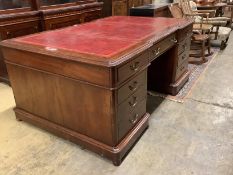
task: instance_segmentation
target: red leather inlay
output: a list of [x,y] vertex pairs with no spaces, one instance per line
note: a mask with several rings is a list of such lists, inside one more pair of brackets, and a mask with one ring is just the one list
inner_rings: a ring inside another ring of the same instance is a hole
[[117,17],[111,17],[98,20],[93,22],[52,31],[45,32],[28,36],[15,39],[15,41],[23,43],[45,47],[46,50],[52,50],[54,51],[59,49],[66,50],[79,53],[80,54],[86,54],[104,58],[110,58],[115,55],[120,53],[136,45],[141,42],[145,39],[154,35],[161,35],[163,31],[176,26],[180,23],[184,22],[184,20],[180,20],[169,18],[157,18],[135,17],[119,16]]

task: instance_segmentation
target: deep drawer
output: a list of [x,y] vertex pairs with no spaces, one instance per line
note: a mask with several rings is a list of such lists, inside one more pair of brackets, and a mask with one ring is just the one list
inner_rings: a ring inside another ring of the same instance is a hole
[[176,80],[178,80],[188,69],[188,59],[187,59],[177,68],[176,75]]
[[149,52],[147,49],[146,51],[137,56],[131,61],[125,64],[118,68],[117,72],[118,78],[118,82],[122,82],[131,76],[139,71],[146,66],[149,62]]
[[121,140],[133,127],[141,118],[146,112],[146,99],[145,99],[141,101],[133,111],[127,110],[121,111],[121,112],[118,116],[119,120],[118,125],[118,140]]
[[120,104],[122,102],[135,92],[140,88],[141,88],[143,85],[146,90],[147,80],[147,69],[146,69],[143,71],[138,75],[123,86],[118,90],[117,94],[118,104]]
[[189,58],[189,50],[186,50],[178,56],[178,57],[177,67],[181,67],[180,66],[185,60]]
[[151,60],[155,59],[156,58],[167,50],[174,45],[177,41],[175,35],[176,34],[173,34],[171,35],[157,43],[153,46],[151,48]]

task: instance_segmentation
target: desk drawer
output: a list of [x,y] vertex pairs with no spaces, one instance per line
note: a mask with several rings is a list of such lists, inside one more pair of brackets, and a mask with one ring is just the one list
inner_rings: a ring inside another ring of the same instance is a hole
[[182,75],[187,71],[188,67],[188,59],[187,59],[177,68],[176,75],[176,80],[178,80],[181,76]]
[[151,52],[152,52],[151,56],[151,60],[155,59],[156,58],[167,50],[171,47],[177,42],[176,39],[175,34],[173,34],[171,35],[157,43],[151,47]]
[[189,38],[192,34],[192,29],[193,29],[192,25],[190,25],[184,28],[179,30],[177,34],[177,39],[179,42],[187,38],[188,36]]
[[189,50],[186,50],[178,56],[178,58],[177,67],[178,67],[185,61],[187,61],[185,60],[189,58]]
[[147,77],[147,69],[146,69],[143,71],[138,75],[131,80],[119,89],[117,93],[118,93],[117,97],[118,101],[118,105],[119,104],[122,102],[135,92],[140,88],[141,88],[143,85],[146,91]]
[[118,76],[118,82],[122,82],[134,74],[139,71],[146,66],[149,62],[149,51],[147,51],[143,52],[143,53],[139,55],[131,61],[118,68],[117,74]]
[[178,53],[179,55],[185,51],[189,51],[190,50],[190,46],[191,42],[190,37],[187,37],[186,39],[180,42],[179,41],[178,48]]
[[121,111],[118,116],[119,117],[118,128],[118,140],[121,140],[133,127],[141,118],[146,112],[146,98],[139,103],[135,109],[136,110],[131,111],[127,110]]

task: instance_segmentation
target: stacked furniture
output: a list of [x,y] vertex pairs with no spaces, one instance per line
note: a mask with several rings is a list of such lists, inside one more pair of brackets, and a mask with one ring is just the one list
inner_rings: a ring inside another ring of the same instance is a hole
[[[6,9],[0,11],[0,39],[4,40],[17,37],[39,32],[47,30],[50,30],[68,26],[77,24],[87,22],[100,18],[102,14],[102,2],[96,2],[92,1],[79,1],[71,3],[60,4],[49,6],[40,6],[35,3],[31,4],[31,7],[25,7],[14,9]],[[4,82],[9,83],[6,67],[1,52],[0,54],[0,81]],[[8,6],[2,6],[5,7],[9,7],[9,3]]]

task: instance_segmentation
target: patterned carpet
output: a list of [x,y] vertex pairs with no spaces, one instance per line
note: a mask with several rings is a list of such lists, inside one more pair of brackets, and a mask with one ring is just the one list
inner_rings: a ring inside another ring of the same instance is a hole
[[209,60],[205,63],[200,65],[193,64],[189,64],[188,67],[189,71],[190,69],[190,76],[188,81],[185,85],[179,92],[176,96],[168,95],[170,94],[165,94],[153,91],[148,91],[148,95],[165,98],[170,100],[178,102],[183,103],[190,93],[203,72],[205,71],[208,66],[213,60],[217,55],[219,51],[219,49],[217,48],[212,48],[212,50],[213,54],[207,57],[205,57]]

